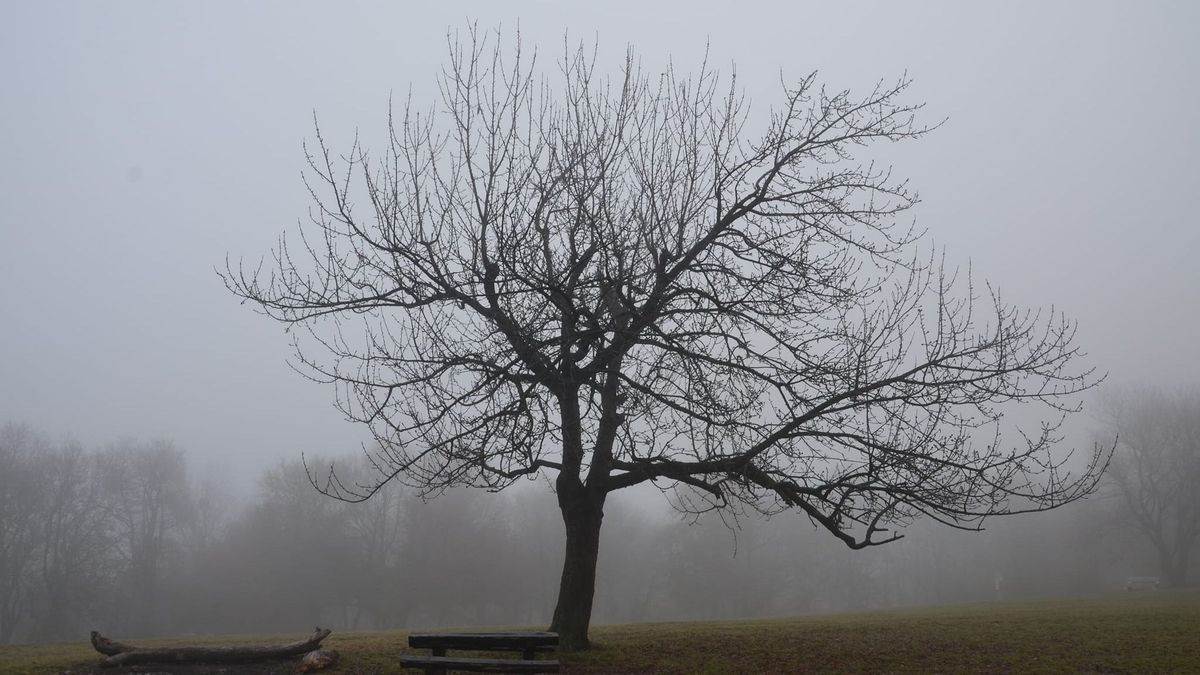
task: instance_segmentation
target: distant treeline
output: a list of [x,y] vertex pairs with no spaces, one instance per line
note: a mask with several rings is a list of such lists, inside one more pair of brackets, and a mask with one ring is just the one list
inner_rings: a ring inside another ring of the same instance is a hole
[[[285,462],[261,477],[253,499],[234,500],[221,477],[189,475],[188,457],[168,442],[126,441],[95,450],[58,442],[27,426],[10,424],[0,428],[0,643],[84,639],[91,628],[123,638],[167,634],[305,631],[317,624],[345,631],[428,626],[547,623],[554,604],[562,553],[562,525],[551,490],[539,481],[498,494],[459,490],[425,502],[413,491],[394,484],[360,505],[343,503],[315,492],[300,461]],[[929,524],[914,525],[905,540],[877,549],[850,551],[796,515],[767,519],[743,513],[732,530],[717,514],[682,519],[656,494],[639,493],[608,502],[595,615],[598,622],[764,616],[1099,592],[1118,589],[1127,575],[1154,573],[1153,557],[1131,530],[1119,526],[1120,501],[1100,496],[1053,514],[993,521],[984,534],[962,533]],[[338,460],[339,473],[350,477],[368,467],[354,455]]]

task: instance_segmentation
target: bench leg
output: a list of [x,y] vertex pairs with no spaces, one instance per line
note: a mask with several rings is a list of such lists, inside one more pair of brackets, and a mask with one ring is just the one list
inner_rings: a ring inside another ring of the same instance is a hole
[[[446,670],[441,667],[429,667],[425,669],[426,675],[446,675]],[[443,646],[442,648],[436,648],[432,649],[432,655],[436,657],[445,657],[447,650]]]

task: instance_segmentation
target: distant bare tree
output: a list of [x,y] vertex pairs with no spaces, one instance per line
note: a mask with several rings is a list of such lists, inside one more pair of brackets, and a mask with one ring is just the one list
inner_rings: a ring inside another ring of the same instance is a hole
[[1158,556],[1161,572],[1170,587],[1187,586],[1191,556],[1200,541],[1200,390],[1163,391],[1146,390],[1141,392],[1127,391],[1107,400],[1108,421],[1119,440],[1112,464],[1111,481],[1121,496],[1134,528],[1152,544]]
[[123,568],[123,607],[128,618],[127,630],[136,631],[162,630],[160,588],[171,549],[177,544],[185,521],[190,515],[188,508],[191,494],[186,471],[186,457],[170,442],[165,440],[145,442],[128,440],[113,445],[99,455],[99,474],[105,495],[103,505]]
[[30,581],[34,574],[38,548],[42,544],[40,517],[46,497],[43,482],[44,473],[37,454],[46,450],[47,441],[25,425],[6,423],[0,429],[0,645],[12,641],[29,605]]
[[73,444],[56,442],[26,425],[9,423],[0,427],[0,644],[18,639],[59,640],[78,634],[106,585],[103,581],[109,569],[107,558],[112,549],[108,538],[110,533],[102,515],[92,456]]
[[[781,103],[763,123],[752,123],[739,90],[704,64],[696,75],[644,73],[631,51],[615,80],[597,74],[593,51],[566,48],[555,73],[543,77],[519,42],[508,52],[473,29],[464,41],[452,36],[437,107],[424,111],[409,103],[389,123],[390,142],[373,158],[356,141],[345,155],[331,151],[319,128],[310,159],[311,223],[280,243],[266,268],[228,264],[223,276],[230,290],[295,330],[298,361],[320,380],[336,384],[340,410],[370,427],[380,449],[372,454],[380,479],[363,485],[319,478],[328,494],[362,500],[393,478],[434,493],[459,484],[499,489],[538,473],[552,474],[566,532],[565,560],[552,625],[565,649],[586,648],[603,511],[609,493],[650,481],[669,493],[675,506],[689,511],[745,505],[767,512],[796,509],[854,549],[894,541],[894,529],[920,516],[971,529],[991,515],[1047,510],[1091,493],[1107,457],[1096,450],[1073,477],[1053,450],[1063,415],[1078,408],[1074,395],[1096,383],[1092,370],[1078,365],[1073,324],[1055,312],[1018,310],[916,251],[916,231],[896,224],[918,200],[906,183],[857,155],[872,143],[916,139],[929,130],[914,120],[921,106],[904,102],[909,82],[881,83],[864,95],[827,91],[810,75],[783,89]],[[1010,401],[1043,406],[1049,421],[1002,443],[1000,418]]]
[[99,593],[108,572],[108,558],[114,548],[109,539],[113,531],[104,518],[93,456],[77,446],[64,444],[52,448],[40,458],[43,474],[41,485],[45,498],[38,517],[41,528],[41,544],[38,550],[38,587],[35,638],[41,640],[64,639],[85,629],[86,611]]
[[[342,508],[339,514],[350,537],[352,577],[344,582],[352,599],[346,608],[346,625],[352,630],[358,629],[360,622],[367,622],[364,627],[379,629],[402,624],[397,618],[403,608],[397,600],[402,585],[395,583],[395,574],[406,539],[407,521],[416,500],[414,495],[396,485],[380,491],[366,504],[339,504]],[[358,456],[347,466],[343,463],[341,470],[349,469],[369,477],[375,469]]]

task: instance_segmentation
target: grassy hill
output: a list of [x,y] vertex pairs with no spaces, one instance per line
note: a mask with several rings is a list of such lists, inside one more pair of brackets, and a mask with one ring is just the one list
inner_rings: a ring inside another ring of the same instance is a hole
[[[1081,600],[983,604],[926,609],[794,618],[599,626],[592,629],[596,648],[587,653],[561,655],[565,673],[887,673],[972,672],[995,673],[1117,673],[1200,672],[1200,592],[1144,592]],[[324,646],[341,651],[342,661],[331,673],[401,673],[394,658],[407,649],[405,632],[333,633]],[[92,673],[99,656],[84,642],[67,644],[0,647],[0,673]],[[206,639],[204,643],[289,641],[301,635]],[[276,673],[294,672],[294,663],[282,662],[272,668]],[[170,644],[182,641],[157,640],[145,644]]]

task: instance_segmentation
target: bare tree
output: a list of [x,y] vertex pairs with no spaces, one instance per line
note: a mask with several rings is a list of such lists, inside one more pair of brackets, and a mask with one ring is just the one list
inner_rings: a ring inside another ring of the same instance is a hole
[[63,639],[70,635],[78,635],[86,618],[86,611],[100,593],[108,572],[109,558],[113,548],[109,539],[112,531],[102,512],[102,497],[95,470],[95,457],[72,443],[51,448],[40,460],[43,472],[40,488],[46,496],[39,517],[42,533],[39,553],[36,623],[33,635],[38,640]]
[[1111,481],[1122,498],[1133,527],[1152,544],[1158,557],[1161,571],[1169,586],[1178,587],[1187,585],[1191,556],[1200,541],[1200,391],[1192,390],[1170,392],[1148,390],[1139,392],[1128,391],[1107,399],[1108,422],[1119,439],[1112,464]]
[[[339,504],[344,509],[338,514],[350,536],[349,541],[352,552],[349,566],[353,571],[346,583],[349,599],[344,605],[345,625],[351,630],[357,630],[361,621],[367,621],[370,628],[377,629],[400,624],[394,619],[404,607],[399,601],[400,585],[393,583],[403,549],[406,548],[407,518],[415,499],[397,484],[376,493],[368,504]],[[375,469],[358,457],[341,465],[342,474],[356,472],[370,476]],[[301,466],[301,477],[307,477]]]
[[[645,73],[630,51],[615,79],[597,73],[594,51],[567,47],[552,74],[542,75],[519,42],[510,50],[472,28],[465,40],[452,36],[438,103],[427,111],[408,103],[390,118],[388,144],[374,157],[355,141],[347,154],[334,154],[318,129],[307,178],[315,206],[298,239],[283,238],[266,268],[227,264],[223,276],[230,290],[294,329],[297,357],[314,378],[336,384],[339,409],[370,427],[380,449],[371,453],[380,480],[363,485],[318,477],[324,491],[345,499],[364,499],[391,479],[434,493],[459,484],[501,489],[524,477],[551,473],[566,530],[565,560],[552,624],[566,649],[586,648],[604,503],[613,491],[652,481],[684,510],[747,506],[766,512],[796,509],[854,549],[893,541],[896,528],[921,515],[971,529],[991,515],[1046,510],[1080,498],[1094,490],[1107,456],[1096,450],[1074,476],[1063,471],[1065,456],[1052,452],[1064,414],[1077,409],[1076,394],[1097,382],[1092,370],[1078,366],[1073,324],[1056,312],[1015,309],[916,249],[919,232],[898,223],[918,196],[887,169],[855,157],[874,142],[914,140],[929,130],[914,120],[921,106],[904,102],[909,82],[881,83],[863,96],[825,90],[812,74],[783,88],[781,105],[753,126],[736,84],[704,65],[696,75]],[[1002,443],[1001,418],[1006,402],[1043,406],[1049,420]]]
[[48,442],[25,425],[7,423],[0,427],[0,644],[6,644],[12,641],[29,605],[30,584],[35,568],[37,550],[41,543],[39,522],[46,496],[42,486],[44,473],[36,455],[46,451]]
[[97,486],[93,474],[93,457],[73,444],[55,442],[28,426],[20,424],[0,425],[0,645],[15,639],[54,640],[69,637],[96,602],[106,569],[106,556],[110,550],[107,528],[100,513]]
[[171,551],[187,517],[190,494],[184,453],[167,440],[140,442],[128,440],[114,445],[98,456],[100,464],[98,473],[103,486],[105,516],[111,524],[117,552],[123,565],[123,608],[128,619],[126,630],[138,631],[161,630],[163,609],[159,594],[161,584]]

